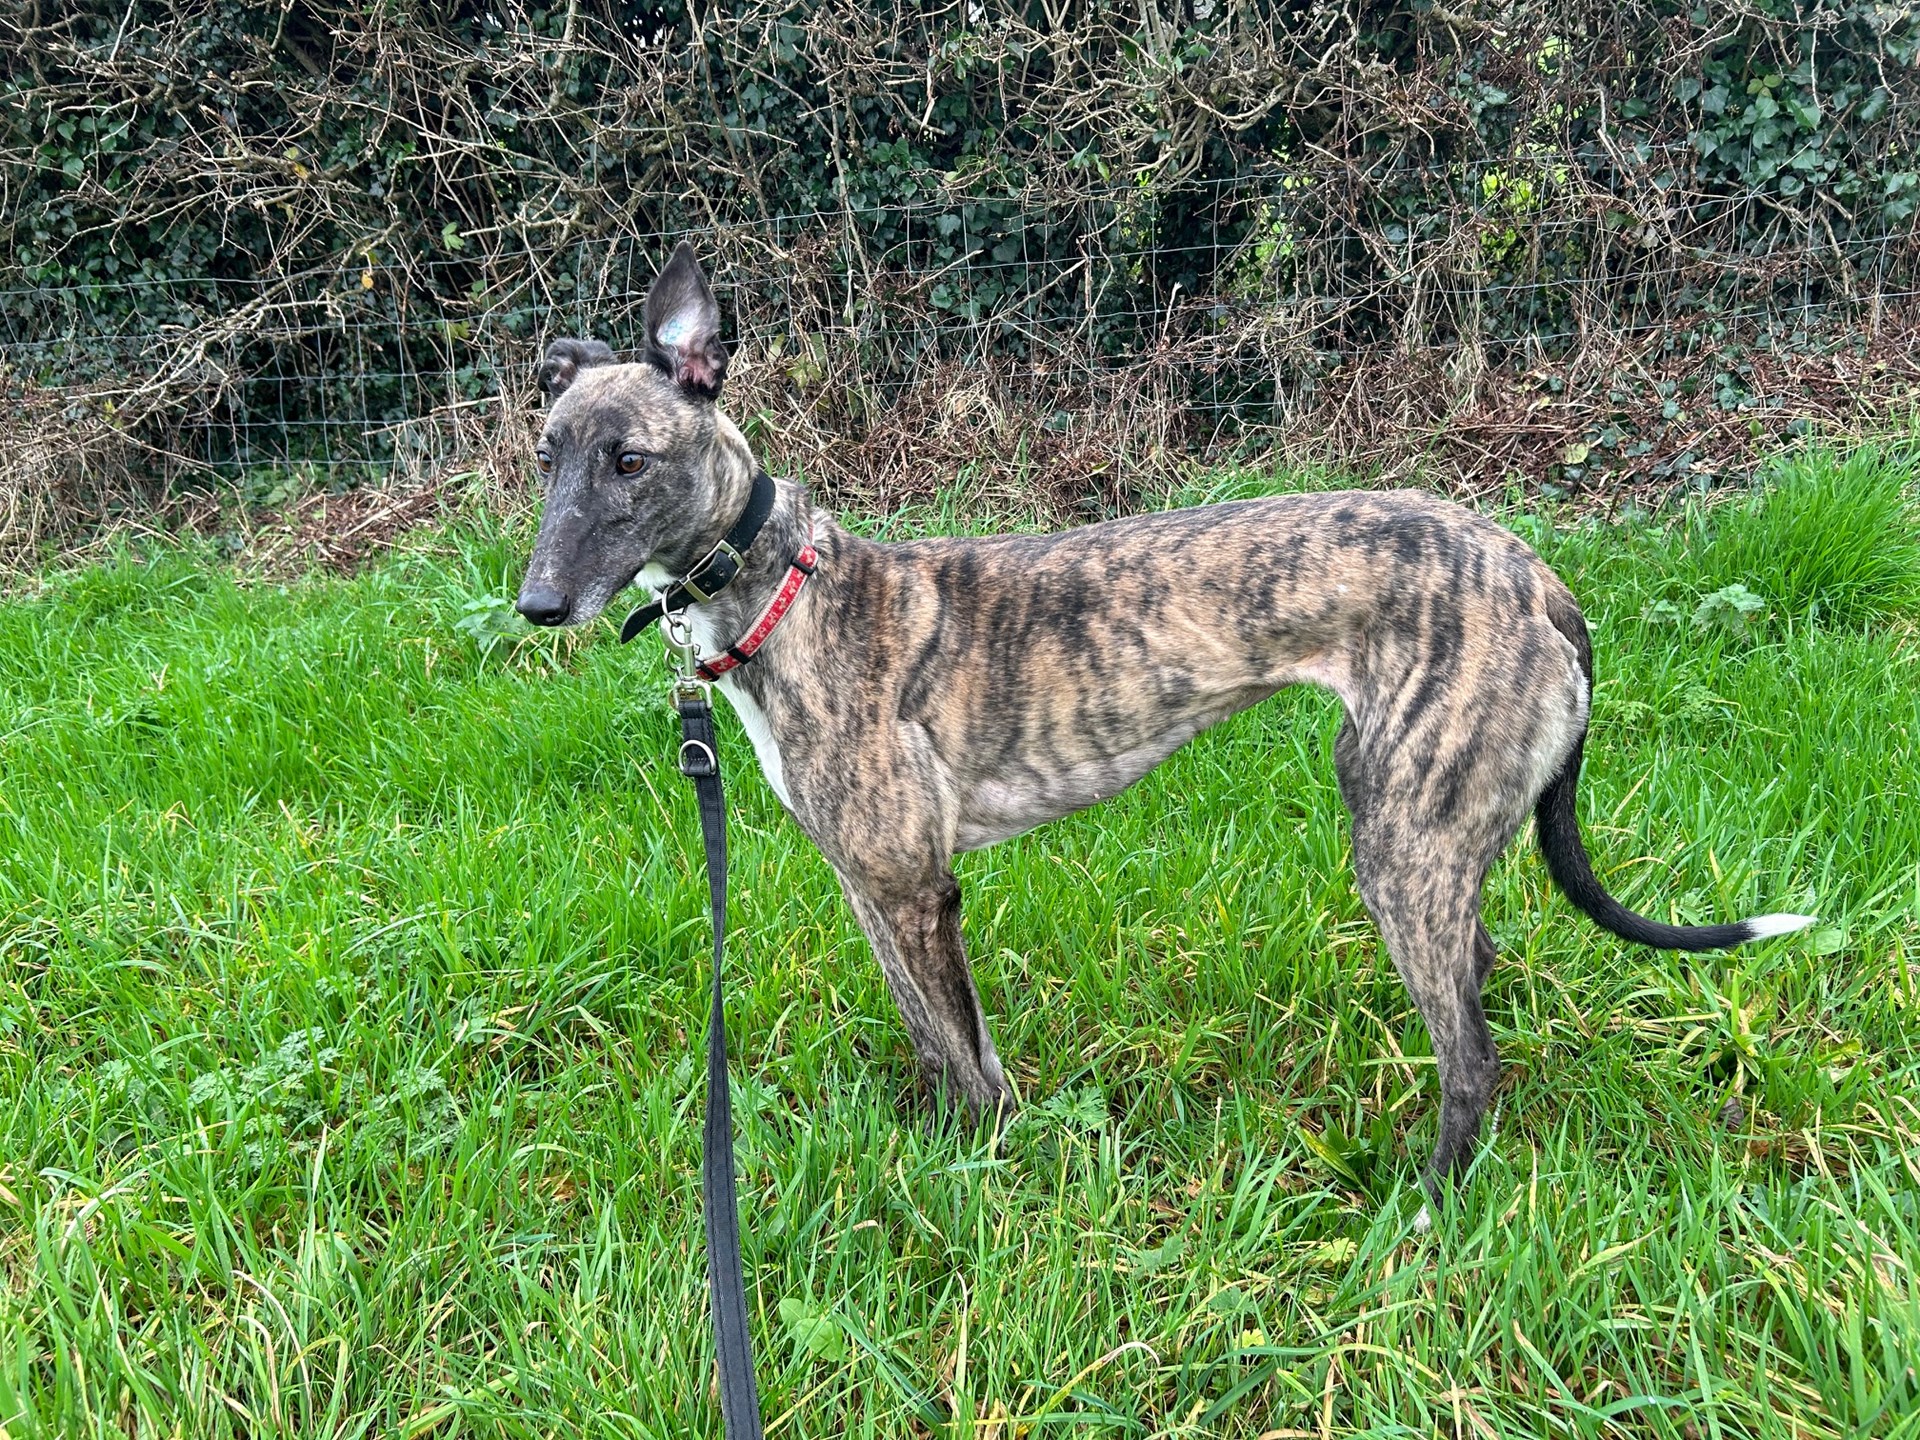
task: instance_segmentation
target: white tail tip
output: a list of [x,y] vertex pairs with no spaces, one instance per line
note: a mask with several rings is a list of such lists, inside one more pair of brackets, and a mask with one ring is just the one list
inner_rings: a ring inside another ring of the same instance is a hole
[[1750,918],[1745,923],[1749,940],[1756,940],[1796,932],[1814,923],[1815,916],[1788,913],[1775,913]]

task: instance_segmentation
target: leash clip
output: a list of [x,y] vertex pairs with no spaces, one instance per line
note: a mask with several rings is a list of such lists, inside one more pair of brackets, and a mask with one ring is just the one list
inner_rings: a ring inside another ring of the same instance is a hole
[[664,612],[659,620],[674,678],[670,686],[670,693],[676,705],[695,700],[705,703],[710,688],[709,683],[698,674],[699,659],[697,642],[690,624],[680,612]]

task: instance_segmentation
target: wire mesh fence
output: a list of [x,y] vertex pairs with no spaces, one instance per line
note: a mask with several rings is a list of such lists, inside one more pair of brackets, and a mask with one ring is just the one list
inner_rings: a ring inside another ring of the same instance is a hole
[[1915,403],[1920,28],[1911,9],[1859,0],[1687,7],[1664,0],[1390,0],[1358,6],[1101,5],[992,0],[881,7],[850,0],[732,0],[716,7],[309,1],[287,8],[140,0],[106,6],[27,6],[1,15],[0,136],[0,392],[17,422],[0,456],[0,568],[118,512],[154,516],[313,492],[451,491],[457,474],[524,486],[535,354],[543,337],[591,332],[632,353],[646,280],[673,240],[690,233],[723,293],[736,354],[725,401],[774,464],[798,467],[833,496],[882,505],[964,476],[1082,510],[1127,506],[1208,456],[1274,453],[1453,488],[1689,486],[1733,473],[1766,437]]
[[[656,263],[685,234],[710,262],[736,355],[727,402],[773,453],[875,489],[938,482],[915,469],[964,464],[967,445],[1016,443],[1113,479],[1130,456],[1204,455],[1296,428],[1331,408],[1366,429],[1364,386],[1390,374],[1429,393],[1398,399],[1402,417],[1459,415],[1491,375],[1748,350],[1880,365],[1920,292],[1913,235],[1826,232],[1813,203],[1765,244],[1739,243],[1721,217],[1750,210],[1753,194],[1680,204],[1637,182],[1600,188],[1545,160],[1532,167],[1509,162],[1435,172],[1462,200],[1442,226],[1355,225],[1339,172],[1282,171],[1154,189],[1120,186],[1007,208],[943,196],[584,242],[561,267],[536,251],[426,257],[365,252],[323,269],[0,290],[0,379],[37,425],[38,457],[114,442],[121,461],[168,485],[217,476],[271,490],[289,470],[330,487],[421,481],[524,439],[534,357],[545,338],[588,333],[628,352],[639,348],[642,299]],[[949,431],[971,413],[994,417],[948,446],[916,443],[916,432]]]

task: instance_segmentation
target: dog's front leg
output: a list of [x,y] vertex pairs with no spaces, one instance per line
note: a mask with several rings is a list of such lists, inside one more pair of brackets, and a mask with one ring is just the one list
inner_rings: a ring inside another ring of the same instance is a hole
[[941,872],[913,885],[891,880],[883,885],[842,873],[843,888],[878,961],[911,1037],[928,1084],[941,1099],[963,1103],[979,1117],[992,1117],[1011,1107],[1012,1095],[993,1044],[965,952],[960,923],[960,889],[951,872]]

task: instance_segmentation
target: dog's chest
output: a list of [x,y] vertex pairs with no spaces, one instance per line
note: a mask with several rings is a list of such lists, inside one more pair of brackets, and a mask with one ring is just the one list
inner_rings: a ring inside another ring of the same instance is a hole
[[751,696],[736,682],[724,678],[718,682],[747,733],[768,783],[783,805],[792,808],[785,782],[781,754],[765,714]]
[[1159,764],[1206,725],[1208,718],[1178,722],[1125,748],[1106,753],[1050,758],[1045,762],[1010,767],[1006,773],[977,779],[962,795],[956,847],[964,852],[992,845],[1119,794]]
[[[766,715],[743,684],[730,674],[716,682],[745,729],[767,781],[783,805],[791,808],[780,751]],[[722,651],[730,641],[716,634],[706,618],[695,611],[688,611],[688,618],[700,652],[706,656]]]

